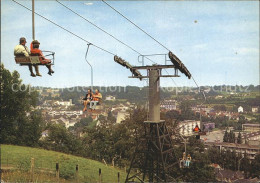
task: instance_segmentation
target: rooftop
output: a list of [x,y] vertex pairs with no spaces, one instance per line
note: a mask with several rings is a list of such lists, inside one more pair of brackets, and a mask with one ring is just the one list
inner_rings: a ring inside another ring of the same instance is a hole
[[247,123],[245,124],[241,124],[244,126],[251,126],[260,127],[260,124],[257,124]]

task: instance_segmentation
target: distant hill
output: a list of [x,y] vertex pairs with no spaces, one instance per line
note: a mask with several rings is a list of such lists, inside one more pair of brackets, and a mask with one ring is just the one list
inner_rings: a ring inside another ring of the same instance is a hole
[[5,182],[26,182],[30,180],[31,176],[30,172],[31,164],[31,158],[35,158],[35,173],[34,180],[38,179],[37,182],[52,182],[56,180],[55,177],[56,163],[59,162],[60,172],[60,182],[76,182],[76,178],[75,171],[77,164],[79,168],[79,174],[78,178],[79,182],[99,182],[99,167],[102,171],[102,182],[118,182],[118,172],[120,172],[120,181],[122,182],[125,180],[126,174],[125,172],[117,168],[113,168],[112,166],[107,166],[100,162],[84,158],[66,154],[62,153],[35,148],[19,146],[9,145],[1,145],[1,169],[5,171],[2,172],[2,180]]
[[[147,101],[148,93],[148,86],[141,87],[133,86],[125,86],[127,87],[119,86],[108,87],[98,86],[94,86],[93,89],[99,89],[103,96],[103,98],[110,95],[114,96],[118,99],[125,99],[130,102],[133,102],[137,104],[143,104]],[[217,86],[201,86],[201,89],[205,90],[208,96],[212,95],[214,96],[220,94],[224,92],[244,93],[255,92],[260,92],[260,85],[255,86],[253,85],[244,86],[238,85],[234,86],[228,85],[219,85]],[[52,88],[60,93],[60,97],[56,99],[61,99],[66,101],[72,98],[73,104],[82,104],[78,101],[85,96],[88,88],[91,88],[87,86],[86,87],[80,86],[76,86],[69,88],[62,88],[56,89]],[[176,87],[161,87],[161,99],[166,99],[176,95]],[[195,95],[199,92],[197,87],[190,87],[184,86],[177,88],[178,94],[182,94]],[[51,90],[51,88],[43,87],[36,87],[33,89],[44,91]],[[51,97],[47,97],[44,99],[54,99]],[[202,94],[198,94],[199,96]]]

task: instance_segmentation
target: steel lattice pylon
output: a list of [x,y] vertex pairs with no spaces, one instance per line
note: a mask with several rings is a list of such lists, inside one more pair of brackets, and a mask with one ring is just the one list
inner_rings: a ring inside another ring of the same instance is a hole
[[[142,182],[148,181],[151,182],[170,182],[175,181],[171,175],[171,170],[173,166],[178,164],[175,156],[171,138],[166,126],[165,121],[161,121],[159,122],[144,122],[145,133],[144,138],[140,139],[140,142],[137,147],[130,166],[126,180],[126,182],[131,182],[135,178]],[[135,169],[133,168],[138,168],[139,172],[135,173],[136,174],[131,175],[131,169]]]
[[[136,69],[146,69],[148,74],[141,77],[145,77],[149,78],[149,121],[144,121],[144,136],[140,139],[133,157],[131,163],[130,167],[128,171],[127,177],[125,182],[130,182],[138,180],[141,182],[175,182],[175,179],[171,175],[171,170],[174,166],[179,164],[174,154],[174,150],[171,137],[167,129],[165,121],[161,120],[160,119],[160,77],[164,77],[161,72],[162,68],[168,67],[174,68],[174,66],[160,66],[156,65],[154,66],[146,66],[136,67]],[[135,168],[138,172],[134,172]]]

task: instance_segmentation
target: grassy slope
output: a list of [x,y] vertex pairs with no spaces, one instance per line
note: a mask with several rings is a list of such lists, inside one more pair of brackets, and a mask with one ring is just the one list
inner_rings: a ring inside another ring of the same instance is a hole
[[60,168],[60,175],[64,177],[69,176],[73,177],[75,170],[76,164],[80,165],[79,166],[79,172],[80,180],[87,182],[98,182],[99,178],[98,172],[100,167],[102,170],[102,182],[117,182],[117,173],[120,172],[121,178],[120,178],[122,183],[126,177],[126,173],[121,170],[108,166],[106,166],[102,163],[92,160],[84,158],[57,152],[34,148],[20,146],[8,145],[1,145],[1,166],[5,166],[14,167],[20,167],[24,169],[30,169],[30,162],[31,158],[35,158],[35,167],[41,169],[46,169],[50,170],[55,171],[56,162],[59,162]]

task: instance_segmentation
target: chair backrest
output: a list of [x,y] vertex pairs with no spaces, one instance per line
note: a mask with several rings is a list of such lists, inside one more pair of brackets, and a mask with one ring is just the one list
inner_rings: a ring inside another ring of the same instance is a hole
[[17,56],[19,57],[15,57],[15,60],[17,64],[30,64],[31,62],[30,58],[28,57],[22,56],[24,57],[20,56]]
[[15,57],[15,60],[17,64],[40,64],[40,61],[38,56],[31,56],[27,57],[23,56],[24,57],[17,56],[19,57]]

